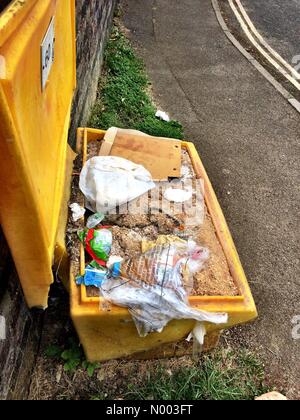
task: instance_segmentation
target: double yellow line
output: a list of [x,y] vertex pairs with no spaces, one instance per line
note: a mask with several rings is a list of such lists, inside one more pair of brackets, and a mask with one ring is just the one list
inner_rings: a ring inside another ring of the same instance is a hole
[[229,4],[240,24],[243,30],[247,37],[254,46],[274,68],[286,78],[296,88],[300,91],[300,74],[269,45],[264,38],[260,35],[247,13],[240,0],[228,0]]

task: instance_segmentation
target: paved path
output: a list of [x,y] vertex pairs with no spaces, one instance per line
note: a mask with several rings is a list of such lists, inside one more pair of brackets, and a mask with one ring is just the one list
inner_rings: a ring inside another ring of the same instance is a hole
[[233,46],[225,36],[218,24],[209,0],[121,0],[126,11],[124,21],[140,54],[144,58],[154,89],[154,93],[162,108],[185,125],[187,138],[195,143],[209,174],[232,232],[259,309],[260,317],[255,324],[239,328],[233,339],[235,344],[239,343],[257,349],[268,363],[268,368],[282,381],[282,367],[288,376],[291,388],[300,376],[300,342],[292,339],[292,320],[295,315],[300,315],[300,277],[299,258],[300,186],[299,167],[300,145],[300,116]]

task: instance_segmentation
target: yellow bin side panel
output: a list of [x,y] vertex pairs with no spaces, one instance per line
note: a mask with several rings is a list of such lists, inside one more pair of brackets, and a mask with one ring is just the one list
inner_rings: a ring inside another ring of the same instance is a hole
[[[153,333],[144,338],[139,337],[131,316],[126,308],[117,307],[113,305],[109,313],[100,309],[100,298],[87,298],[85,286],[77,287],[73,276],[77,274],[71,266],[70,282],[71,296],[71,316],[89,361],[101,361],[125,357],[154,349],[168,343],[173,343],[183,340],[194,327],[196,321],[188,320],[175,320],[169,323],[162,333]],[[230,317],[225,325],[217,325],[206,323],[208,341],[213,337],[218,335],[219,331],[255,319],[257,315],[255,304],[237,252],[221,209],[204,167],[194,145],[183,141],[183,145],[188,151],[194,164],[195,172],[205,181],[205,199],[208,210],[212,218],[218,238],[226,256],[229,268],[233,278],[240,292],[240,296],[235,297],[225,296],[194,296],[190,298],[190,305],[194,308],[211,312],[225,312]],[[78,151],[82,150],[84,160],[86,156],[86,148],[89,141],[101,140],[104,135],[103,131],[83,128],[78,130]],[[81,246],[82,262],[81,272],[84,268],[84,252]]]
[[[127,309],[113,306],[111,311],[107,312],[100,309],[99,303],[82,303],[80,295],[80,288],[76,286],[75,279],[72,273],[70,278],[71,294],[71,316],[87,358],[91,362],[115,359],[125,357],[156,348],[164,344],[178,342],[186,338],[193,329],[195,325],[195,321],[191,320],[174,320],[169,323],[162,333],[152,333],[144,338],[139,337],[131,316]],[[237,304],[233,303],[221,304],[213,303],[213,297],[210,302],[192,307],[212,312],[225,312],[229,314],[229,319],[226,325],[217,325],[206,323],[206,327],[208,335],[255,319],[257,315],[255,307],[249,307],[243,302]]]
[[67,205],[70,199],[74,160],[77,156],[70,146],[68,146],[67,153],[66,166],[65,181],[64,196],[62,201],[63,205],[62,204],[59,220],[56,241],[54,257],[54,268],[56,276],[62,281],[65,288],[69,291],[70,269],[70,261],[68,253],[66,247],[66,230],[69,212],[69,209]]
[[98,305],[95,315],[83,314],[81,308],[77,311],[72,311],[72,318],[87,358],[91,362],[115,359],[129,356],[133,354],[149,350],[167,343],[171,343],[179,341],[186,337],[195,326],[195,322],[191,320],[171,321],[162,333],[152,333],[143,338],[139,337],[134,323],[130,315],[124,316],[115,313],[113,314],[104,312],[102,316]]
[[[67,152],[67,144],[71,105],[75,83],[75,31],[74,0],[26,0],[22,2],[16,1],[0,16],[0,52],[2,69],[0,83],[0,152],[1,156],[0,173],[0,210],[1,224],[13,255],[28,305],[43,307],[47,307],[48,290],[53,278],[51,270],[61,207],[64,194]],[[55,20],[55,57],[46,88],[42,91],[41,80],[41,45],[53,16]]]

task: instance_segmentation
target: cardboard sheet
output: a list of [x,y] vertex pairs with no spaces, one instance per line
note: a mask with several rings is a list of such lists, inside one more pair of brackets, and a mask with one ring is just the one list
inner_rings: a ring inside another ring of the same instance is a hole
[[181,141],[173,139],[171,139],[147,136],[135,131],[119,130],[112,129],[108,133],[100,150],[100,155],[105,155],[118,156],[130,160],[135,163],[143,165],[151,174],[154,180],[165,180],[171,177],[181,177]]

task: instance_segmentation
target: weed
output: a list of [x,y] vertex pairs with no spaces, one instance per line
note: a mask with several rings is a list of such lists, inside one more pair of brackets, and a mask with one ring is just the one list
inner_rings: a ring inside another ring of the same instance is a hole
[[94,373],[101,366],[96,363],[91,363],[85,360],[82,349],[75,341],[76,340],[71,339],[67,348],[63,349],[56,345],[52,345],[47,348],[45,352],[45,357],[52,358],[58,360],[62,360],[64,364],[64,371],[69,373],[73,373],[80,367],[85,371],[86,371],[89,377],[93,377]]
[[95,128],[104,129],[114,126],[122,128],[133,128],[154,136],[168,137],[182,139],[183,137],[183,130],[182,125],[175,121],[165,122],[160,120],[155,117],[156,108],[154,106],[149,93],[149,89],[150,83],[145,71],[143,62],[136,55],[130,43],[117,26],[114,26],[113,32],[105,52],[104,73],[100,80],[98,98],[91,115],[89,125]]

